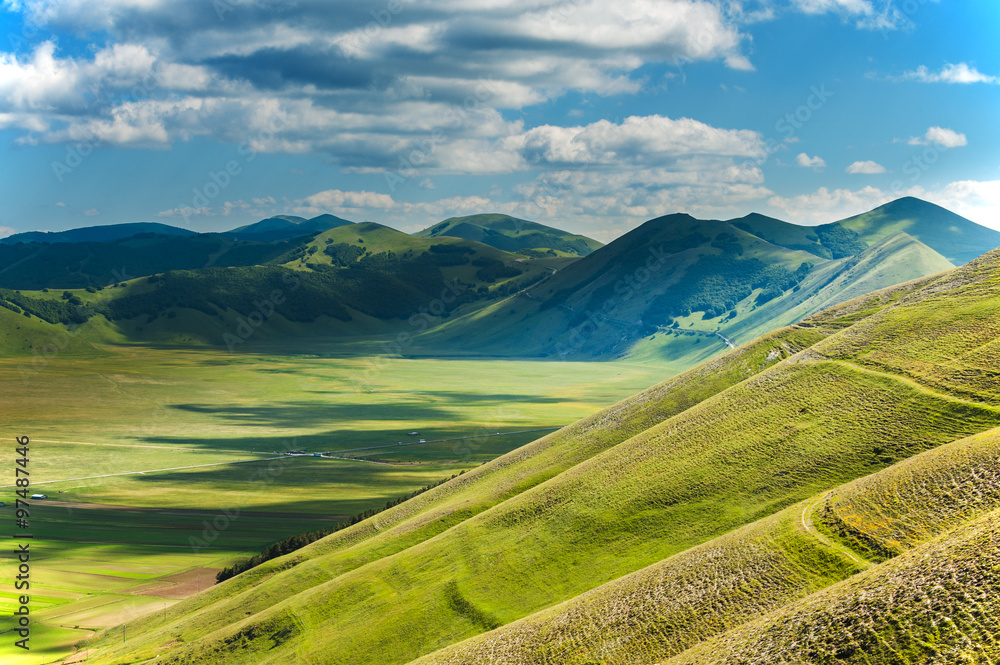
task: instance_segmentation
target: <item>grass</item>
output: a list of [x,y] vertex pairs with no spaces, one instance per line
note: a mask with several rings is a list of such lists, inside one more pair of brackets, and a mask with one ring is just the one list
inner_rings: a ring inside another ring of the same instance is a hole
[[[148,658],[180,639],[185,647],[169,647],[166,662],[297,662],[321,652],[326,663],[403,663],[481,633],[497,623],[509,624],[781,511],[828,490],[928,450],[1000,425],[1000,408],[971,401],[917,375],[897,374],[832,351],[845,344],[862,352],[897,345],[896,356],[908,354],[907,340],[924,343],[919,331],[925,310],[949,311],[933,298],[949,290],[984,299],[993,297],[986,284],[995,272],[971,267],[953,273],[888,303],[887,309],[829,337],[818,329],[791,331],[812,336],[810,349],[790,356],[778,337],[719,359],[720,391],[698,394],[697,371],[557,433],[462,476],[394,510],[261,567],[169,610],[164,621],[148,618],[142,638],[126,652],[104,638],[99,663]],[[948,358],[964,358],[980,349],[981,320],[956,307],[946,339]],[[912,322],[913,334],[899,338],[874,323],[891,316]],[[818,531],[816,536],[837,558],[845,549]],[[832,566],[824,582],[834,581],[845,569]],[[801,595],[813,587],[804,583],[788,592]],[[764,584],[754,595],[765,599],[770,587]],[[802,551],[791,540],[787,551]],[[927,318],[926,326],[944,325]]]
[[[696,644],[772,612],[787,616],[783,608],[872,567],[862,556],[872,554],[867,542],[890,543],[895,557],[948,532],[961,536],[963,525],[1000,507],[1000,430],[994,430],[933,449],[669,558],[561,604],[417,660],[420,665],[455,663],[655,663],[695,648],[679,662],[729,662],[720,657],[734,638],[723,636],[704,649]],[[851,540],[845,549],[817,532],[813,520],[833,514],[853,532],[861,528],[868,538]],[[833,623],[813,617],[808,624],[796,627],[796,639],[813,639],[806,632],[819,632],[842,649]],[[749,656],[733,662],[775,662],[774,654],[758,645]],[[733,630],[740,639],[753,640],[758,635],[750,626]],[[773,618],[766,621],[776,632],[780,623]],[[829,600],[834,590],[816,596]],[[856,607],[849,607],[847,616],[855,616]],[[811,654],[810,661],[826,662]]]
[[[817,491],[885,465],[871,454],[872,444],[886,445],[897,459],[1000,421],[1000,414],[925,395],[916,390],[840,366],[822,364],[775,376],[774,369],[728,391],[728,400],[713,399],[486,512],[458,524],[438,538],[410,547],[405,554],[380,559],[325,583],[317,583],[294,598],[295,616],[307,626],[325,626],[310,637],[314,648],[326,649],[332,662],[376,662],[405,662],[425,650],[467,637],[483,628],[448,600],[447,584],[457,584],[468,606],[505,623],[575,595],[807,497]],[[255,588],[255,595],[269,596],[268,587],[283,586],[304,573],[297,567]],[[218,614],[180,632],[188,642],[226,617]],[[214,657],[261,658],[261,653],[236,656],[215,638],[205,646]],[[784,420],[806,408],[813,414],[790,434]],[[720,417],[734,409],[749,416],[733,422]],[[273,610],[265,610],[253,621],[270,621]],[[378,631],[363,618],[379,615]],[[388,639],[389,635],[418,635],[420,639]],[[274,657],[291,657],[283,650]]]
[[269,593],[240,593],[254,582],[274,575],[289,566],[288,557],[282,562],[269,562],[181,605],[175,612],[206,608],[198,614],[203,629],[230,612],[259,611],[273,602],[307,588],[312,584],[333,577],[437,535],[450,525],[486,509],[521,491],[541,482],[663,420],[773,364],[824,336],[818,331],[787,329],[761,340],[757,344],[732,351],[712,364],[683,374],[497,460],[369,520],[293,554],[298,575],[271,586]]
[[[56,353],[24,374],[25,358],[0,359],[0,389],[4,394],[5,432],[32,437],[30,469],[35,488],[55,500],[123,507],[152,508],[160,512],[131,512],[91,506],[70,509],[40,502],[31,508],[38,555],[33,570],[47,581],[34,597],[40,645],[50,638],[51,653],[64,655],[83,632],[58,629],[62,625],[102,628],[118,621],[124,607],[143,608],[151,602],[129,590],[195,566],[220,567],[286,536],[334,525],[336,519],[371,509],[516,448],[546,433],[468,438],[479,433],[551,427],[567,423],[660,380],[672,370],[654,365],[522,362],[510,363],[476,359],[442,361],[354,355],[355,349],[326,344],[307,354],[226,354],[214,350],[108,346]],[[458,440],[356,453],[367,458],[385,458],[394,464],[314,458],[285,458],[249,464],[235,462],[273,457],[273,449],[325,450],[393,444],[418,430],[421,438]],[[237,507],[242,513],[206,547],[194,553],[189,538],[203,538],[204,522]],[[0,487],[0,514],[12,519],[13,487]],[[16,326],[32,320],[0,308],[0,317]],[[0,460],[8,470],[13,464],[14,448],[4,447]],[[3,642],[0,660],[17,657],[13,645]],[[96,576],[111,561],[127,569]],[[253,511],[283,514],[281,518],[251,515]],[[169,514],[166,509],[204,513]],[[41,612],[55,603],[58,613]],[[6,559],[0,573],[10,577]]]
[[1000,548],[1000,510],[994,510],[935,540],[907,552],[886,563],[778,611],[699,645],[666,663],[677,665],[687,663],[831,662],[876,665],[934,662],[992,663],[1000,654],[996,619],[1000,613]]

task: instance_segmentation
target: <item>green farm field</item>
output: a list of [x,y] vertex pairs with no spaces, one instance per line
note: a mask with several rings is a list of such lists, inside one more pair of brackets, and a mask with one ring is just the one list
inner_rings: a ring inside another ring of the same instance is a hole
[[[0,360],[0,387],[4,395],[4,445],[0,458],[11,479],[0,483],[0,518],[13,528],[15,436],[30,436],[31,492],[46,493],[48,501],[32,501],[29,533],[33,534],[32,586],[33,632],[30,659],[6,639],[0,645],[0,659],[6,664],[59,662],[89,633],[161,610],[213,582],[215,571],[290,535],[331,528],[338,522],[493,459],[676,373],[676,369],[662,364],[416,359],[352,355],[341,349],[319,355],[268,352],[229,354],[210,350],[104,346],[92,354],[76,352],[30,365],[22,358]],[[0,610],[8,615],[17,606],[14,593],[0,594]],[[275,454],[289,450],[333,452],[334,458]],[[5,558],[0,571],[6,580],[15,574],[15,565]]]

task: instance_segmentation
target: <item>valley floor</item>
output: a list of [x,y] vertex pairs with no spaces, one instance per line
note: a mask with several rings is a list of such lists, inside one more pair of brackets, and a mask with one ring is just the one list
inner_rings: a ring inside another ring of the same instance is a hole
[[[7,665],[62,661],[78,641],[96,631],[160,611],[212,583],[217,570],[286,536],[332,527],[335,523],[481,464],[675,373],[664,364],[410,359],[352,355],[350,348],[337,354],[223,353],[213,350],[172,350],[123,346],[104,349],[102,354],[66,354],[32,366],[23,358],[0,360],[0,391],[4,396],[4,440],[30,436],[31,493],[44,492],[51,499],[31,502],[30,531],[33,535],[32,651],[27,656],[6,634],[0,646],[0,659]],[[1,460],[11,479],[0,482],[0,520],[14,522],[14,446],[3,446]],[[337,451],[331,458],[283,455],[288,450]],[[10,616],[17,594],[0,592],[0,611]],[[12,579],[15,565],[7,558],[0,565],[0,578]]]

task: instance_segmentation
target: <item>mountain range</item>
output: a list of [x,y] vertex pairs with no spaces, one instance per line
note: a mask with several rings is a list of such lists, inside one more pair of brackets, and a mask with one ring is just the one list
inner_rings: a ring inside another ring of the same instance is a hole
[[[650,220],[606,245],[533,222],[497,214],[451,218],[413,235],[370,222],[354,223],[329,214],[311,218],[277,216],[221,234],[164,233],[143,224],[61,231],[60,242],[9,242],[0,246],[0,305],[56,325],[91,320],[95,340],[117,340],[223,344],[223,336],[254,310],[254,296],[293,282],[305,287],[261,326],[253,343],[298,337],[415,334],[409,353],[573,358],[580,359],[628,357],[677,361],[681,369],[836,303],[904,281],[940,272],[1000,245],[1000,234],[927,202],[905,197],[859,216],[816,227],[801,226],[757,214],[727,221],[703,220],[679,213]],[[462,294],[422,316],[445,287]],[[12,337],[7,349],[28,352],[33,342]]]
[[[256,663],[316,662],[358,665],[497,663],[866,663],[994,662],[1000,653],[1000,461],[1000,255],[997,249],[965,265],[861,296],[786,326],[300,549],[263,563],[168,608],[128,623],[132,636],[124,646],[118,629],[92,639],[89,662]],[[672,219],[656,224],[689,225],[689,220]]]

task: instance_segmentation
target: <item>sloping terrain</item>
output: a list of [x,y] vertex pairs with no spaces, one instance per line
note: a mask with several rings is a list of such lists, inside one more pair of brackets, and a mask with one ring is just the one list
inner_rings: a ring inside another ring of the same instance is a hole
[[470,344],[493,353],[583,358],[632,355],[672,358],[689,354],[692,338],[717,352],[726,342],[739,344],[855,296],[953,267],[944,257],[906,233],[891,234],[869,247],[862,243],[850,246],[850,255],[826,233],[827,248],[811,230],[760,216],[729,222],[700,220],[681,214],[654,219],[512,298],[452,321],[427,336],[431,346],[464,348]]
[[448,236],[478,241],[509,252],[517,253],[523,250],[535,250],[539,254],[586,256],[603,245],[599,242],[584,236],[569,233],[552,227],[502,214],[478,214],[469,216],[450,218],[414,234],[420,237],[433,237]]
[[[109,633],[93,662],[135,662],[154,658],[173,663],[403,663],[543,611],[730,533],[745,526],[750,537],[785,544],[759,562],[762,577],[743,595],[762,604],[706,601],[720,617],[678,608],[674,618],[679,637],[663,640],[677,650],[777,604],[801,597],[856,570],[865,563],[839,541],[802,544],[786,508],[918,454],[1000,425],[1000,407],[975,396],[979,365],[995,358],[986,323],[1000,316],[1000,251],[960,269],[865,297],[834,312],[808,319],[804,328],[792,328],[721,359],[721,392],[693,393],[698,371],[658,389],[656,401],[675,404],[649,421],[642,399],[631,401],[500,458],[377,517],[226,582],[141,624],[142,636],[124,650]],[[932,339],[953,370],[942,378],[914,360]],[[807,348],[783,359],[782,334],[806,335]],[[688,567],[698,565],[704,551],[687,553]],[[730,546],[752,558],[736,540]],[[933,337],[937,325],[950,334]],[[740,363],[749,377],[739,381]]]
[[[56,327],[100,320],[102,331],[125,340],[162,343],[243,344],[252,336],[256,343],[272,338],[336,335],[390,334],[401,330],[411,334],[427,329],[457,309],[500,298],[522,289],[549,273],[548,268],[480,243],[453,238],[420,239],[381,225],[366,223],[341,226],[294,244],[249,243],[212,235],[178,239],[189,249],[194,243],[207,249],[201,254],[190,253],[194,262],[204,262],[204,253],[222,247],[213,258],[216,265],[195,270],[173,270],[119,283],[114,288],[94,287],[73,291],[58,290],[22,293],[0,288],[0,305],[40,317]],[[105,249],[124,252],[130,259],[155,268],[158,254],[144,249],[142,242],[154,242],[156,248],[166,247],[163,237],[137,237],[115,243],[95,244],[15,245],[11,249],[49,248],[80,252],[93,258]],[[13,274],[26,275],[23,261],[10,267]],[[253,264],[256,253],[266,260],[267,264]],[[238,256],[243,258],[237,265],[226,265]],[[45,274],[43,262],[35,263]]]
[[0,244],[35,243],[110,242],[142,234],[149,234],[187,236],[198,235],[194,231],[164,224],[152,222],[138,222],[132,223],[115,224],[84,227],[56,232],[33,231],[14,234],[0,239]]
[[0,245],[0,286],[13,289],[66,289],[103,287],[169,270],[190,270],[213,267],[252,266],[280,261],[295,249],[286,244],[240,241],[214,234],[180,235],[139,234],[124,238],[104,241],[59,242]]
[[1000,232],[977,224],[940,206],[912,197],[903,197],[865,213],[839,221],[837,225],[859,235],[865,243],[870,245],[898,232],[904,232],[936,250],[954,264],[959,265],[972,260],[987,250],[1000,246]]
[[268,242],[287,240],[298,237],[317,233],[342,226],[353,224],[353,222],[328,214],[324,214],[309,219],[287,215],[281,215],[265,219],[253,224],[242,226],[223,233],[222,235],[241,239]]
[[[160,273],[191,271],[183,279],[210,285],[212,306],[177,307],[178,300],[152,302],[148,296],[138,309],[131,291],[104,292],[117,334],[137,342],[219,344],[221,336],[254,310],[242,295],[230,299],[212,285],[225,282],[243,285],[226,293],[271,293],[276,266],[302,272],[304,281],[324,283],[309,296],[316,304],[287,316],[281,312],[261,325],[255,339],[387,336],[434,301],[424,284],[459,283],[463,301],[447,309],[448,316],[404,328],[416,338],[409,344],[410,353],[430,355],[607,359],[627,357],[687,368],[758,336],[857,295],[951,268],[952,264],[936,250],[969,252],[989,249],[996,233],[917,199],[903,199],[850,220],[856,231],[840,222],[809,228],[754,214],[732,221],[700,220],[680,213],[651,220],[604,247],[586,238],[504,215],[479,215],[449,219],[412,236],[372,222],[355,224],[329,214],[310,219],[282,215],[225,233],[188,236],[144,234],[103,242],[20,243],[0,246],[0,287],[22,290],[100,288]],[[950,220],[947,229],[933,226],[943,214]],[[111,302],[126,297],[132,302],[117,305]]]
[[[962,539],[961,526],[1000,508],[1000,430],[992,430],[926,452],[687,551],[545,611],[420,659],[418,663],[654,663],[692,647],[678,662],[798,662],[788,652],[776,657],[773,639],[759,645],[750,655],[730,660],[719,657],[731,649],[736,635],[749,640],[751,626],[700,647],[697,643],[804,597],[887,559],[874,553],[902,554],[942,534]],[[838,637],[840,629],[849,632],[852,621],[829,620],[837,615],[827,609],[821,619],[814,617],[808,628],[823,631],[828,642],[819,652],[826,658],[855,649],[870,654],[878,649],[871,639],[865,644]],[[886,569],[859,578],[854,588],[877,592]],[[813,520],[836,524],[836,539],[848,538],[849,548],[816,531]],[[819,608],[843,591],[831,590],[804,604]],[[807,650],[801,648],[795,656],[811,663]],[[963,588],[964,592],[983,593],[981,589]],[[796,627],[799,640],[806,625]]]

